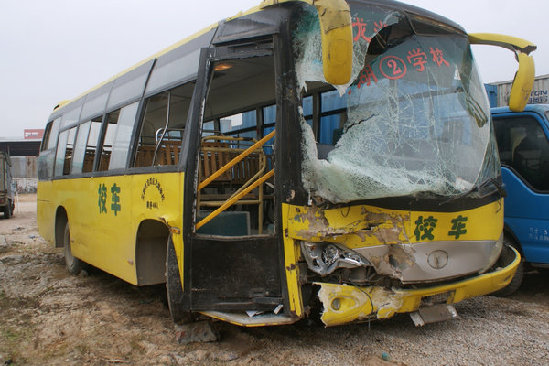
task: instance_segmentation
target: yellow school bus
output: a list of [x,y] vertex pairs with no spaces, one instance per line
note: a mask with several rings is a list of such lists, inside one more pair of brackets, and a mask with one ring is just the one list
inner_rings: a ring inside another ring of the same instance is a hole
[[523,109],[533,78],[532,44],[524,40],[490,34],[468,35],[458,24],[427,11],[393,1],[266,1],[249,11],[217,23],[138,64],[76,98],[59,104],[49,117],[39,159],[38,222],[42,237],[64,250],[68,270],[76,275],[87,263],[137,286],[166,283],[170,312],[175,321],[190,321],[196,313],[244,326],[282,325],[316,315],[328,326],[410,313],[416,326],[456,316],[454,304],[466,298],[492,293],[508,284],[521,258],[516,250],[502,246],[503,206],[499,163],[487,99],[469,45],[484,44],[506,47],[515,53],[520,63],[511,100],[512,109]]

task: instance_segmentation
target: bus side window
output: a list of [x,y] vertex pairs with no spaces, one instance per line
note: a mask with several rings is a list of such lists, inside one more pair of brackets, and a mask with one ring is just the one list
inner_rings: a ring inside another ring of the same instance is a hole
[[75,145],[71,162],[71,169],[70,167],[71,174],[77,174],[82,173],[83,163],[86,151],[86,144],[90,131],[91,121],[89,121],[84,123],[79,126],[76,138]]
[[138,101],[121,109],[117,123],[116,134],[115,134],[111,157],[109,165],[109,170],[121,168],[125,168],[129,151],[132,133],[133,131],[136,119],[136,114],[138,107]]
[[220,127],[222,135],[228,135],[236,137],[244,137],[256,139],[257,137],[256,128],[257,124],[256,111],[255,109],[253,110],[224,117],[220,119]]
[[71,161],[73,156],[74,150],[74,144],[76,135],[77,127],[72,127],[69,131],[67,139],[67,145],[65,149],[65,155],[63,164],[63,168],[62,175],[66,175],[70,174]]
[[[90,126],[88,135],[85,144],[85,149],[84,156],[82,164],[82,173],[87,173],[93,171],[94,165],[93,166],[99,137],[101,129],[102,121],[102,116],[100,116],[95,118],[90,121]],[[75,162],[78,163],[78,160]]]
[[53,121],[51,129],[48,136],[47,145],[45,149],[50,149],[55,147],[56,145],[57,140],[59,132],[60,122],[61,118],[57,118],[57,119]]
[[40,156],[38,160],[38,178],[42,180],[43,179],[52,178],[54,171],[55,155],[57,150],[56,146],[60,122],[61,118],[58,118],[53,121],[50,121],[47,128],[41,144],[41,151]]
[[67,130],[60,133],[59,136],[56,155],[55,162],[54,176],[62,176],[63,174],[65,155],[65,151],[69,135],[69,131]]
[[347,119],[347,99],[348,95],[346,92],[342,97],[337,90],[320,93],[320,123],[318,140],[320,144],[329,145],[335,145],[342,133],[342,129]]
[[156,94],[146,99],[145,111],[138,140],[134,164],[135,167],[161,166],[178,165],[179,161],[179,154],[181,150],[183,138],[190,102],[194,88],[194,82],[184,84],[173,89]]
[[40,151],[43,151],[48,149],[48,142],[50,133],[52,128],[53,123],[51,120],[47,125],[44,133],[40,148]]
[[100,158],[98,171],[104,171],[108,169],[110,161],[114,139],[117,127],[118,118],[120,113],[120,109],[109,113],[106,117],[106,124],[105,131],[103,135],[103,139],[101,145],[101,154]]
[[[265,136],[272,132],[275,128],[276,116],[276,105],[270,105],[262,109],[263,118],[263,122],[261,138]],[[267,170],[273,169],[274,145],[274,138],[265,143],[263,148],[267,161]]]

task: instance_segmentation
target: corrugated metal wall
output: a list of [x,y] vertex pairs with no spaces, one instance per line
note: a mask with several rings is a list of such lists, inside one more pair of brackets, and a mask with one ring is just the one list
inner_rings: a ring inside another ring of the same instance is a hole
[[38,180],[37,179],[37,157],[32,156],[28,157],[20,156],[14,156],[10,157],[12,165],[11,170],[12,176],[16,183],[18,193],[31,193],[36,192]]
[[11,170],[13,178],[37,178],[37,157],[28,157],[12,156],[11,158],[12,166]]
[[[530,104],[536,104],[549,103],[549,75],[543,75],[535,78],[533,89],[530,98],[528,102]],[[497,106],[507,106],[511,89],[512,82],[511,81],[507,82],[490,84],[497,86]]]

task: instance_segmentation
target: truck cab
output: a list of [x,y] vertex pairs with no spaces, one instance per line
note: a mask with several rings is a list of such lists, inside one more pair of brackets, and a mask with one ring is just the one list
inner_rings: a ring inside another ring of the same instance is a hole
[[0,209],[4,214],[4,218],[9,219],[12,215],[15,208],[15,199],[14,201],[15,189],[13,183],[11,172],[11,162],[10,158],[8,154],[0,150]]
[[[504,229],[505,241],[520,251],[524,261],[536,267],[549,268],[549,113],[549,104],[532,104],[526,106],[523,112],[511,112],[508,107],[491,108],[491,112],[502,166],[502,178],[507,194],[505,200]],[[519,288],[522,281],[522,265],[510,285],[502,291],[501,295],[509,295]]]

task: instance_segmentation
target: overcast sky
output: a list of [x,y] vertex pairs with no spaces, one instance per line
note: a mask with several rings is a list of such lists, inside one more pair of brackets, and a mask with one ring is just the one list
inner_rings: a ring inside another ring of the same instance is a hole
[[[0,11],[0,83],[0,105],[3,112],[0,122],[0,136],[22,136],[24,128],[44,128],[48,116],[59,101],[72,98],[141,60],[215,22],[258,4],[261,0],[198,0],[1,0]],[[503,33],[531,40],[539,46],[534,55],[536,66],[536,75],[549,74],[549,40],[546,29],[549,0],[464,0],[454,1],[432,0],[405,0],[404,2],[425,8],[456,21],[469,32],[482,32]],[[493,47],[474,46],[474,51],[484,83],[512,79],[517,65],[511,52]]]

